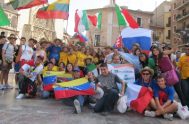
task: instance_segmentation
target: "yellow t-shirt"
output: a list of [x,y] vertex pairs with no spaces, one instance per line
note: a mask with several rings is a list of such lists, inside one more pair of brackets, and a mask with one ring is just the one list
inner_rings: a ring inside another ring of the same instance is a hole
[[[58,71],[59,70],[57,66],[53,66],[52,70],[50,71]],[[49,71],[48,68],[48,66],[45,66],[43,70],[43,73],[47,71]]]
[[74,65],[77,59],[77,56],[74,54],[69,55],[67,56],[68,62],[73,64]]
[[67,55],[68,57],[67,53],[63,52],[60,52],[60,56],[59,63],[63,62],[66,66],[67,64]]
[[86,55],[83,53],[79,52],[77,56],[78,57],[78,61],[77,65],[83,67],[85,66],[84,59],[85,61]]
[[181,75],[181,79],[185,79],[189,78],[189,56],[183,55],[185,56],[183,56],[179,59],[178,66],[180,69]]

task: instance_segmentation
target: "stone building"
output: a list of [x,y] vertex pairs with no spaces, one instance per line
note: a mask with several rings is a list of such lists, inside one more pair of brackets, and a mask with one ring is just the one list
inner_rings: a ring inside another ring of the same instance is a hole
[[161,43],[166,43],[170,44],[171,42],[171,2],[169,1],[166,1],[162,2],[158,7],[157,6],[153,12],[154,13],[152,18],[151,29],[152,29],[154,33],[153,34],[153,38],[155,41],[159,41]]
[[36,7],[31,9],[30,8],[29,15],[29,19],[28,24],[24,24],[22,34],[22,36],[26,37],[27,39],[31,37],[36,39],[39,40],[42,38],[44,38],[50,41],[51,41],[56,37],[55,26],[55,21],[52,19],[47,19],[49,20],[44,19],[40,19],[36,18],[36,13],[39,8],[40,7]]
[[4,26],[0,27],[0,32],[3,32],[1,31],[5,32],[5,35],[8,36],[10,34],[17,34],[18,36],[19,32],[17,29],[18,25],[18,21],[19,15],[17,11],[16,11],[10,6],[4,3],[4,0],[1,0],[0,2],[0,6],[2,7],[5,12],[11,23],[9,26]]
[[182,44],[189,43],[189,0],[172,0],[172,10],[171,8],[172,14],[172,18],[171,23],[172,21],[172,27],[171,25],[172,30],[171,35],[173,36],[171,40],[172,42],[172,44],[176,44],[177,45]]
[[[102,25],[101,30],[99,30],[92,26],[92,24],[90,24],[90,29],[87,33],[87,36],[91,42],[88,42],[98,47],[101,46],[113,46],[113,45],[120,34],[120,32],[124,27],[119,27],[118,24],[117,20],[117,16],[115,12],[115,6],[113,2],[111,0],[109,5],[102,8],[86,10],[89,15],[93,15],[100,11],[102,12]],[[150,28],[151,18],[153,14],[152,12],[148,12],[137,10],[128,10],[138,23],[140,27],[145,28]],[[128,8],[124,6],[123,6],[122,8]]]

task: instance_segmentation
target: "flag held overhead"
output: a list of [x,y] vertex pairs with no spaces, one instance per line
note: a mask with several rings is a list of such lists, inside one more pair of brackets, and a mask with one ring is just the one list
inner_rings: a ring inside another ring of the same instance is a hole
[[10,25],[10,22],[7,16],[4,11],[1,7],[0,5],[0,26],[3,26]]
[[37,18],[46,19],[61,19],[68,20],[69,14],[69,4],[70,0],[59,0],[45,7],[40,8],[37,13],[36,16]]
[[48,1],[49,0],[14,0],[8,3],[11,4],[13,8],[18,10],[31,8],[35,6],[46,4]]

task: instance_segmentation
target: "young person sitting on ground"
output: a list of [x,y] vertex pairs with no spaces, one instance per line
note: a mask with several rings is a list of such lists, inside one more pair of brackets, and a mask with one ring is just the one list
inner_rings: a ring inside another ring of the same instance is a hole
[[163,76],[158,76],[157,79],[157,85],[154,89],[154,93],[155,101],[157,108],[155,111],[150,111],[146,110],[145,112],[145,116],[154,117],[158,116],[162,116],[166,119],[172,120],[173,118],[173,113],[177,111],[178,107],[177,103],[174,100],[174,94],[175,92],[173,87],[172,86],[168,86],[167,87],[166,82]]
[[[95,104],[94,111],[97,112],[102,112],[106,115],[108,113],[113,111],[114,107],[117,102],[119,98],[119,95],[122,96],[125,94],[125,82],[121,80],[118,76],[110,72],[109,73],[108,67],[106,63],[104,63],[100,65],[100,67],[101,75],[98,76],[96,82],[94,83],[98,86],[96,87],[101,87],[103,89],[104,93],[103,97],[97,101],[96,106]],[[120,94],[116,83],[121,83],[122,87]]]

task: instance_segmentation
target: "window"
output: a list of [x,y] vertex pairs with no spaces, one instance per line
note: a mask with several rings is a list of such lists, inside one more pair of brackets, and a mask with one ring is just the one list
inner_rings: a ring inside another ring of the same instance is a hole
[[171,35],[171,30],[168,30],[168,34],[167,39],[170,39]]
[[137,22],[140,27],[142,26],[142,18],[138,17],[137,18]]
[[96,47],[100,46],[100,35],[95,35],[95,36],[94,46],[98,46]]
[[176,30],[176,26],[174,26],[174,32],[176,32],[177,28]]

